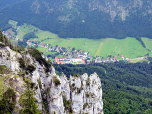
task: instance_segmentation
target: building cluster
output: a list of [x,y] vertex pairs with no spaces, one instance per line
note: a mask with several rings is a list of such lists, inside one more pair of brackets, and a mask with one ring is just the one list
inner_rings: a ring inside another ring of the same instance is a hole
[[17,38],[13,36],[8,32],[3,31],[2,33],[8,38],[14,39],[15,40]]
[[56,63],[59,64],[86,64],[85,61],[85,57],[69,58],[71,57],[58,57],[60,58],[56,57],[55,56]]
[[[96,63],[103,63],[114,62],[118,61],[119,62],[121,60],[117,60],[117,56],[119,55],[115,56],[112,58],[111,56],[110,58],[108,57],[109,58],[104,58],[100,59],[100,57],[95,58],[94,61]],[[119,57],[121,57],[123,61],[128,61],[138,59],[147,59],[148,57],[148,55],[143,56],[145,57],[140,57],[132,59],[127,58],[122,55]]]
[[29,45],[30,47],[33,46],[33,47],[36,46],[40,46],[46,48],[47,48],[51,45],[47,44],[49,43],[45,44],[43,42],[35,41],[27,40],[28,47]]
[[[30,46],[39,46],[49,49],[42,54],[45,54],[50,51],[51,52],[57,52],[57,55],[54,55],[54,57],[51,57],[54,59],[55,63],[60,64],[81,64],[98,63],[102,63],[115,62],[120,60],[117,60],[117,56],[119,56],[119,54],[116,56],[108,56],[107,58],[95,57],[94,58],[90,56],[88,52],[84,52],[81,50],[76,50],[76,49],[72,47],[66,48],[59,46],[58,45],[50,47],[50,44],[45,44],[42,42],[36,41],[32,41],[28,40],[27,43]],[[128,61],[133,60],[125,57],[126,56],[121,55],[120,57],[121,57],[123,61]],[[148,56],[144,56],[146,57],[140,57],[134,59],[147,59]],[[58,57],[56,56],[60,54],[61,55],[63,55],[63,57]]]
[[60,53],[66,57],[57,57],[56,55],[55,60],[57,64],[86,64],[85,60],[86,60],[91,58],[88,52],[84,52],[81,50],[75,50],[73,47],[65,49],[61,49],[63,48],[59,46],[55,48],[57,49],[55,50],[59,53]]

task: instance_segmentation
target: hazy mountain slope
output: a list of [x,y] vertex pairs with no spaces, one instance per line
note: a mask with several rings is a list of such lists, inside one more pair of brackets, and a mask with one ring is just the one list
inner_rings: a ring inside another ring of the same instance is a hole
[[78,0],[50,0],[52,1],[46,0],[34,0],[28,1],[26,0],[15,5],[6,9],[0,11],[2,13],[7,17],[15,20],[21,22],[19,23],[27,22],[31,24],[35,25],[42,29],[46,30],[50,30],[52,32],[59,34],[60,37],[82,37],[95,38],[112,37],[123,38],[127,36],[143,36],[152,37],[151,35],[152,25],[151,21],[152,17],[152,0],[131,0],[127,1],[123,0],[86,0],[82,1]]
[[0,3],[0,9],[6,7],[10,6],[10,5],[20,1],[24,1],[22,0],[1,0]]

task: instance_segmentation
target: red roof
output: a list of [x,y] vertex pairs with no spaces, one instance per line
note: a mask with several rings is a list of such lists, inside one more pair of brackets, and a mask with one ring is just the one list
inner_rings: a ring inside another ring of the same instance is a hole
[[68,57],[60,57],[57,59],[66,59]]
[[82,62],[85,64],[86,64],[84,60],[82,58]]
[[122,54],[121,57],[124,57]]
[[59,63],[63,63],[63,61],[59,61]]
[[59,64],[61,63],[62,65],[63,61],[59,61],[57,57],[55,57],[56,62]]
[[77,57],[74,59],[82,59],[86,57],[84,57]]
[[56,62],[58,63],[59,61],[57,57],[55,57]]

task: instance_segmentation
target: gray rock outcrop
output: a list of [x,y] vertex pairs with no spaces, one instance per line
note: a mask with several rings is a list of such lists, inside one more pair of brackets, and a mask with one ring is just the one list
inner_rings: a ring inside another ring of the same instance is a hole
[[[35,85],[33,89],[36,94],[34,97],[37,99],[38,108],[42,111],[43,114],[46,114],[47,109],[48,110],[50,114],[55,114],[53,113],[60,114],[67,114],[71,113],[76,114],[81,114],[85,113],[92,114],[103,114],[102,90],[101,82],[99,76],[95,73],[89,76],[89,78],[87,74],[84,74],[81,76],[78,75],[70,76],[70,79],[66,79],[68,78],[63,74],[59,77],[60,76],[56,75],[55,70],[53,66],[50,68],[52,70],[49,72],[45,72],[45,66],[41,64],[37,61],[29,54],[24,55],[24,56],[18,53],[13,51],[8,47],[2,47],[4,48],[0,48],[0,65],[5,65],[13,71],[14,72],[19,73],[23,70],[20,67],[19,58],[23,58],[26,62],[26,64],[35,66],[35,69],[31,74],[29,73],[23,76],[31,80]],[[43,101],[47,102],[45,106],[44,107]]]
[[18,61],[19,60],[17,59],[22,57],[21,54],[18,53],[12,50],[7,46],[8,47],[0,47],[0,65],[4,65],[11,69],[12,71],[16,73],[19,72],[20,72],[20,68],[19,65],[20,65]]

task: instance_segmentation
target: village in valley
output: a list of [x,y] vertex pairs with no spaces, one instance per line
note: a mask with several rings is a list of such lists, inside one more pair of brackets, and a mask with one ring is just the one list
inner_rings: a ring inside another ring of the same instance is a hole
[[2,33],[9,38],[14,39],[16,39],[16,37],[11,34],[10,33],[6,31],[7,32],[3,31]]
[[[89,52],[86,52],[80,49],[78,49],[78,50],[73,47],[69,47],[67,48],[59,46],[58,45],[52,46],[48,43],[43,43],[43,41],[27,40],[27,47],[31,47],[36,48],[41,47],[47,49],[45,50],[47,51],[43,52],[43,56],[47,59],[51,60],[53,63],[58,64],[82,64],[99,63],[117,62],[119,62],[121,60],[127,62],[132,61],[132,60],[136,62],[141,61],[139,60],[144,60],[148,58],[148,55],[144,55],[144,57],[141,56],[137,58],[131,59],[128,58],[123,55],[118,55],[120,54],[114,55],[116,56],[109,55],[105,58],[98,56],[94,57],[90,56]],[[13,35],[8,31],[3,31],[3,34],[7,36],[9,38],[14,40],[18,40],[18,34],[17,32],[20,27],[21,26],[19,26],[14,29],[14,30],[16,34],[14,35]]]
[[[82,64],[99,63],[115,62],[118,61],[118,62],[121,60],[117,60],[117,56],[121,56],[122,59],[120,59],[127,62],[128,61],[134,60],[132,59],[127,58],[122,55],[117,54],[116,56],[111,56],[111,55],[106,58],[100,57],[94,57],[90,56],[89,52],[85,52],[82,50],[77,50],[73,47],[63,48],[65,47],[57,46],[59,45],[53,46],[51,48],[50,44],[43,44],[43,42],[33,41],[28,40],[27,42],[28,46],[33,47],[39,47],[37,46],[43,47],[48,49],[43,53],[45,57],[48,58],[48,57],[52,57],[54,63],[59,64]],[[48,52],[56,52],[58,56],[59,54],[63,56],[59,57],[52,55],[45,55]],[[133,58],[136,59],[147,59],[148,57],[148,55],[146,55],[143,57]]]

